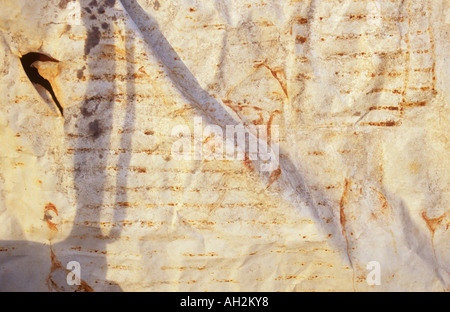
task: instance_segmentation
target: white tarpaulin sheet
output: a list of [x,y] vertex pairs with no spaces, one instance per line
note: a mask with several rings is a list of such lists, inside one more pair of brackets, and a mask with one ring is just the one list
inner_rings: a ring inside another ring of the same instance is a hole
[[[449,124],[450,66],[450,3],[445,0],[203,0],[50,0],[44,1],[0,0],[0,291],[448,291],[450,262],[449,244],[450,162]],[[50,84],[61,110],[46,87],[29,73],[35,69]],[[243,127],[248,134],[245,139],[226,135],[231,128]],[[24,65],[25,55],[32,52],[39,56],[33,64]],[[249,142],[259,142],[257,151],[249,149]],[[272,157],[262,158],[264,144]],[[237,152],[224,156],[231,146]]]

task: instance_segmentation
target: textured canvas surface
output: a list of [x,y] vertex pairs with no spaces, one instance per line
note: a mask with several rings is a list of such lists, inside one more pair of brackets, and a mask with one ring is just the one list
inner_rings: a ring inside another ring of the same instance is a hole
[[[0,0],[0,40],[0,290],[87,291],[449,291],[449,178],[450,2],[443,0],[265,0],[171,0],[50,0],[46,1]],[[178,159],[173,148],[180,138],[172,133],[181,127],[192,134],[185,142],[193,148],[221,140],[205,131],[214,126],[225,134],[227,126],[243,125],[250,133],[246,144],[260,125],[269,131],[256,137],[278,151],[275,168],[263,171],[264,160],[248,158],[214,159],[203,153],[199,159]],[[20,59],[32,51],[59,61],[37,61],[32,65],[49,82],[64,111],[62,116],[46,88],[30,81]],[[80,282],[72,285],[68,281],[73,260],[79,264]]]

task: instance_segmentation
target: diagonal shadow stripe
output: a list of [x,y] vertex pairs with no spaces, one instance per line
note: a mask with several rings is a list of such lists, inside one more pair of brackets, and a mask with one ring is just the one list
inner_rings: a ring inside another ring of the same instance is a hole
[[[245,124],[238,116],[228,110],[212,96],[202,88],[196,78],[184,63],[160,30],[157,21],[142,8],[136,0],[120,0],[121,3],[154,56],[167,68],[167,74],[179,92],[209,124],[220,126],[224,132],[227,125],[235,126]],[[278,180],[285,189],[296,195],[295,203],[298,209],[307,208],[315,221],[326,231],[333,234],[331,241],[340,249],[345,249],[345,243],[339,223],[333,217],[331,223],[323,221],[333,215],[330,207],[320,208],[315,204],[307,185],[299,169],[289,158],[285,152],[280,148],[279,164],[282,172]],[[270,174],[261,170],[258,161],[253,161],[255,170],[265,183],[270,183]],[[244,149],[248,145],[249,140],[246,136]],[[252,136],[251,132],[246,129],[248,134]]]

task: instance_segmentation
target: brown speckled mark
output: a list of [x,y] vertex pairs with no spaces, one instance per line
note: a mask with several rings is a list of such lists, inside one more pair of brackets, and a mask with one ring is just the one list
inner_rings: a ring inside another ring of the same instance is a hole
[[304,44],[307,40],[307,38],[303,36],[297,35],[295,39],[295,42],[298,44]]
[[371,106],[369,109],[370,111],[375,110],[386,110],[397,111],[401,109],[397,106]]
[[401,122],[399,121],[389,120],[389,121],[371,122],[362,122],[361,125],[370,126],[387,127],[401,126]]
[[308,19],[304,17],[297,17],[295,20],[296,23],[299,24],[306,24],[308,23]]

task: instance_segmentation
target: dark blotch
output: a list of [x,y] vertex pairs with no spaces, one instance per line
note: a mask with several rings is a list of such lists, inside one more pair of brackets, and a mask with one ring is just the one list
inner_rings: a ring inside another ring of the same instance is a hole
[[156,11],[160,8],[160,4],[158,0],[156,0],[154,3],[153,7]]
[[98,106],[96,105],[93,106],[88,104],[90,104],[93,102],[86,102],[86,100],[80,110],[81,114],[85,117],[89,117],[93,115],[96,111]]
[[59,8],[61,9],[65,9],[67,8],[67,4],[70,2],[75,1],[73,0],[61,0],[58,5]]
[[105,22],[101,24],[102,29],[106,30],[107,29],[109,28],[109,24]]
[[83,68],[77,71],[77,78],[80,79],[83,77],[84,71],[86,67],[84,65]]
[[89,14],[93,13],[92,12],[90,8],[88,7],[84,7],[86,8],[82,8]]
[[102,134],[102,130],[100,126],[100,122],[98,120],[92,121],[94,122],[89,123],[89,132],[90,136],[96,139]]
[[105,10],[103,6],[102,6],[98,8],[97,11],[100,15],[101,14],[105,13]]
[[92,0],[88,5],[91,7],[97,7],[98,5],[96,0]]
[[90,53],[91,49],[98,45],[100,41],[101,35],[101,34],[98,27],[92,27],[92,29],[88,31],[86,40],[85,45],[85,55],[87,55]]
[[113,7],[115,4],[116,0],[106,0],[105,2],[106,6],[111,7]]
[[86,108],[87,107],[82,107],[80,111],[81,111],[81,113],[84,117],[88,117],[92,116],[93,113]]

